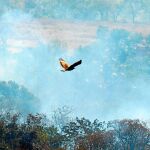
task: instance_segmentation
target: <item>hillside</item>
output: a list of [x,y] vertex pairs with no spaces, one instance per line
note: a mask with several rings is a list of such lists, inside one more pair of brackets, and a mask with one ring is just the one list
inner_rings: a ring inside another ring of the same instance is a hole
[[33,113],[37,110],[38,102],[38,98],[37,98],[33,95],[24,87],[19,85],[12,81],[4,82],[6,81],[1,81],[0,84],[0,111],[3,112],[8,111],[10,112],[11,110],[17,112],[19,112],[23,114],[27,114],[33,112]]
[[[47,45],[53,43],[57,44],[58,45],[64,49],[72,50],[87,46],[92,44],[96,42],[97,40],[97,29],[105,27],[111,30],[119,29],[125,30],[132,33],[136,33],[140,34],[144,36],[148,36],[150,33],[150,29],[148,24],[143,24],[121,23],[105,22],[99,21],[95,21],[91,22],[87,21],[70,21],[43,19],[36,19],[30,20],[30,18],[25,18],[25,19],[20,16],[22,18],[18,18],[15,20],[15,15],[14,17],[11,13],[12,16],[6,17],[2,22],[0,29],[3,30],[3,35],[0,40],[0,46],[7,44],[9,52],[17,53],[22,51],[22,49],[35,48],[36,48],[41,44]],[[12,21],[13,18],[14,21]]]

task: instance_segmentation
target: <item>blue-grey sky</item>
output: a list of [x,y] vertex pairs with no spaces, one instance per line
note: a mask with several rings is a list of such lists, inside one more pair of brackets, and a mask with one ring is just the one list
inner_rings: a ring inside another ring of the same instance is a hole
[[[0,30],[0,80],[13,80],[26,87],[35,95],[40,98],[39,103],[41,107],[37,111],[49,114],[54,108],[60,107],[66,105],[73,108],[74,115],[79,116],[83,116],[87,118],[97,118],[107,120],[122,118],[137,118],[148,119],[149,117],[150,93],[149,95],[150,85],[149,74],[144,70],[148,65],[145,56],[148,53],[142,54],[138,50],[145,44],[138,45],[134,40],[140,40],[138,39],[132,39],[136,33],[127,23],[126,28],[129,32],[121,31],[116,33],[115,29],[121,28],[124,29],[124,26],[115,26],[113,29],[110,23],[105,23],[106,28],[102,28],[105,25],[97,22],[81,21],[54,20],[42,19],[34,19],[31,15],[15,11],[16,12],[7,12],[1,17]],[[61,68],[58,59],[61,57],[70,63],[82,59],[83,63],[71,72],[60,72]],[[130,54],[131,46],[134,50],[133,60],[132,58],[132,51]],[[137,29],[136,32],[144,32],[143,30]],[[136,50],[137,48],[137,53],[135,56]],[[124,43],[124,37],[126,40]]]

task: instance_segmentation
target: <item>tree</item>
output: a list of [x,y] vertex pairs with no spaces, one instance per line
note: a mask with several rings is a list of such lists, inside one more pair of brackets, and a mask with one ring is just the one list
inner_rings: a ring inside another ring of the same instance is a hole
[[61,129],[70,121],[70,115],[72,111],[72,109],[67,106],[62,106],[64,107],[58,108],[55,110],[53,112],[52,116],[53,124],[58,127],[58,129],[62,130]]
[[136,150],[140,149],[143,150],[147,148],[145,147],[149,147],[150,139],[150,131],[147,127],[145,123],[138,120],[131,120],[125,119],[125,120],[109,122],[108,127],[110,127],[114,129],[115,135],[118,140],[118,144],[120,148],[121,149],[125,149]]
[[6,113],[9,109],[9,111],[13,110],[12,111],[23,113],[21,114],[25,115],[28,113],[37,111],[36,110],[38,105],[38,98],[37,98],[32,94],[24,87],[19,85],[12,81],[7,81],[9,82],[2,81],[4,82],[0,82],[0,107],[1,113],[5,113],[6,110]]
[[111,16],[112,13],[113,21],[116,22],[117,22],[118,18],[119,14],[120,15],[123,8],[123,4],[124,0],[113,0],[115,1],[110,1],[110,10],[109,11]]
[[142,7],[143,5],[144,15],[148,17],[148,21],[150,21],[150,1],[146,0],[142,0],[142,5],[143,3]]
[[113,133],[114,132],[109,131],[105,132],[107,131],[100,131],[98,132],[94,132],[96,133],[89,134],[85,136],[81,139],[77,140],[75,147],[76,150],[81,150],[83,149],[88,150],[86,149],[95,150],[113,150],[114,146],[114,140],[115,142],[114,138],[115,140]]
[[99,120],[95,120],[92,122],[89,120],[84,118],[78,119],[80,118],[76,118],[74,121],[70,121],[67,125],[64,126],[62,130],[64,132],[62,132],[66,138],[67,143],[69,146],[70,147],[78,147],[79,144],[81,147],[80,142],[83,143],[84,143],[83,140],[85,140],[84,137],[88,137],[88,136],[93,134],[91,133],[100,132],[104,130],[104,123],[102,122],[97,121]]

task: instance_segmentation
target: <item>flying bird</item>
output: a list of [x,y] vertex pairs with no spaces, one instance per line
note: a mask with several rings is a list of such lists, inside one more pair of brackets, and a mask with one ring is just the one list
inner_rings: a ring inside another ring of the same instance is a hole
[[70,71],[74,70],[76,66],[80,65],[82,62],[82,60],[80,60],[76,62],[71,65],[67,63],[64,59],[60,58],[60,60],[59,58],[60,64],[64,70],[60,70],[64,72],[66,71]]

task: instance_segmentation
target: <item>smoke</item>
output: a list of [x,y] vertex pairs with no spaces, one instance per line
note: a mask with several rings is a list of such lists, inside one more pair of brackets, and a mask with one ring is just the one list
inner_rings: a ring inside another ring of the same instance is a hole
[[[99,28],[87,23],[71,23],[78,26],[78,28],[69,27],[65,26],[63,21],[56,22],[54,21],[45,24],[40,20],[36,19],[30,15],[17,10],[8,12],[1,17],[0,32],[0,80],[13,80],[26,87],[36,96],[40,98],[39,103],[41,107],[37,111],[49,114],[55,108],[66,105],[75,109],[75,115],[82,116],[89,118],[98,118],[106,120],[121,118],[141,118],[145,119],[149,117],[148,115],[149,109],[148,110],[150,96],[149,92],[150,86],[148,77],[150,77],[148,73],[141,71],[148,66],[148,62],[144,60],[147,53],[140,55],[134,48],[143,37],[137,35],[133,36],[133,33],[130,33],[123,30],[109,30],[106,28]],[[70,64],[80,59],[84,62],[73,71],[64,73],[61,72],[58,60],[60,57],[65,58]],[[68,33],[59,31],[59,27],[62,23],[65,29],[61,28],[61,30],[69,31],[68,37],[64,36]],[[57,25],[54,29],[51,25],[52,23]],[[69,43],[72,41],[77,41],[70,46]],[[82,32],[84,27],[88,30]],[[85,34],[76,34],[78,32],[81,32]],[[141,68],[137,68],[139,63]],[[53,36],[57,33],[57,37]],[[136,39],[136,41],[134,37],[140,37]],[[89,35],[87,37],[86,31]],[[88,40],[84,43],[85,39]],[[67,30],[68,27],[71,30]]]

